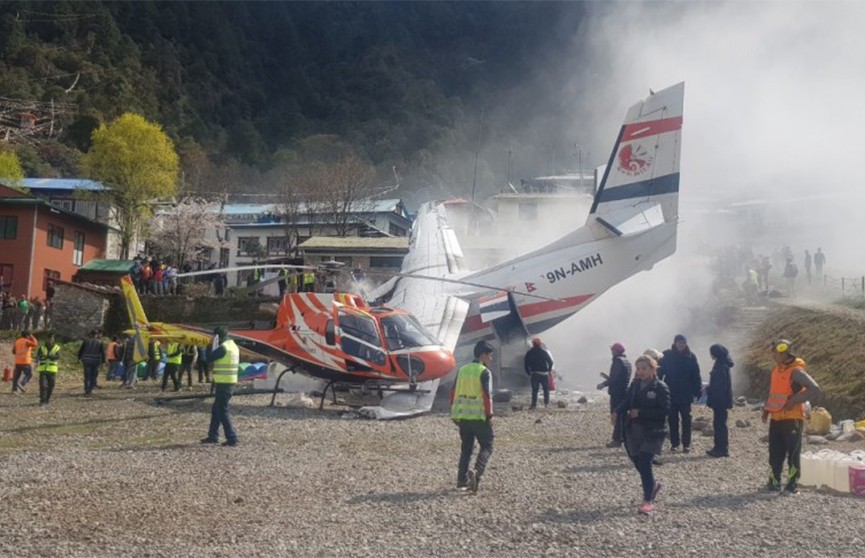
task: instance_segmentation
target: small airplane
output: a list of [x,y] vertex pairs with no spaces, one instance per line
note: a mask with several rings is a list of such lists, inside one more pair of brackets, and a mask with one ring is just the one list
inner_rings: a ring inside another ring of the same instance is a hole
[[[383,306],[370,307],[357,295],[345,293],[287,293],[279,307],[274,327],[265,329],[230,329],[229,334],[247,359],[275,361],[292,370],[328,381],[328,387],[338,384],[360,387],[381,392],[400,390],[393,385],[407,385],[410,391],[415,391],[419,382],[433,381],[448,374],[455,366],[454,356],[407,311]],[[212,346],[213,336],[198,326],[149,322],[129,276],[124,276],[121,284],[136,339],[136,360],[144,360],[149,340],[153,338],[200,346]],[[250,380],[258,374],[250,374]]]

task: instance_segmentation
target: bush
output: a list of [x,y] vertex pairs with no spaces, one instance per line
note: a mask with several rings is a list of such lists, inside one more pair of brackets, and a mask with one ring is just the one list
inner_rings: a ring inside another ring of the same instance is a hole
[[182,292],[184,296],[191,298],[197,298],[209,296],[211,295],[211,284],[208,282],[197,282],[183,285]]

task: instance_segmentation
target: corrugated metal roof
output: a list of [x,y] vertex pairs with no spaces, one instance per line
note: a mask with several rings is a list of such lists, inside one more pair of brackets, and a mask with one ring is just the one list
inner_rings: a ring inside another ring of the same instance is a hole
[[318,236],[311,238],[300,244],[299,248],[306,250],[313,249],[351,249],[355,250],[360,249],[403,249],[407,251],[409,246],[409,237],[328,237]]
[[98,182],[86,179],[78,179],[36,178],[24,178],[21,183],[22,186],[32,190],[75,190],[77,189],[91,191],[97,191],[108,190],[110,189]]
[[106,260],[94,259],[96,260],[91,260],[78,269],[81,271],[93,271],[119,273],[128,273],[131,271],[134,261],[130,260]]
[[[226,204],[223,208],[223,213],[227,215],[242,215],[281,214],[283,211],[283,204],[231,203],[233,204]],[[384,200],[373,200],[365,202],[357,202],[354,213],[383,212],[394,212],[401,203],[401,199],[386,199]],[[300,203],[298,206],[298,213],[309,213],[307,203]],[[314,208],[314,213],[329,213],[330,211],[323,207],[319,206]]]

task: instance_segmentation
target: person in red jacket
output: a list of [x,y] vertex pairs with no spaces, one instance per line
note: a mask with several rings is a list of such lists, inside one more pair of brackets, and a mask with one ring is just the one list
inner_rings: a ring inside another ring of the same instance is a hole
[[25,330],[21,332],[19,337],[14,344],[12,351],[15,357],[15,365],[12,389],[12,394],[19,394],[24,392],[24,386],[29,382],[32,377],[32,350],[38,346],[38,341],[32,336],[30,332]]

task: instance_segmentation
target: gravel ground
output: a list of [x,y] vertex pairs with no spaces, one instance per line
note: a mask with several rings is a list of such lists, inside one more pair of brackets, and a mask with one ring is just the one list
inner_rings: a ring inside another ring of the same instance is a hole
[[[639,479],[622,450],[604,448],[610,432],[606,398],[580,406],[571,398],[566,409],[509,412],[496,418],[496,447],[477,496],[455,491],[458,434],[446,415],[435,414],[407,421],[383,423],[340,418],[343,407],[327,407],[323,413],[298,407],[268,407],[269,396],[236,397],[232,406],[241,444],[235,448],[199,445],[209,419],[209,400],[156,406],[156,387],[147,383],[134,394],[108,384],[91,399],[79,395],[79,384],[66,380],[49,408],[38,407],[37,385],[31,383],[25,397],[0,394],[0,556],[22,556],[414,556],[612,556],[656,554],[671,556],[863,556],[865,500],[808,490],[792,498],[760,493],[767,474],[767,448],[758,439],[764,432],[757,413],[737,407],[731,414],[731,426],[737,418],[752,420],[752,428],[731,428],[731,458],[716,460],[704,456],[712,441],[697,435],[691,455],[668,454],[656,472],[665,485],[653,517],[638,516]],[[695,414],[708,417],[710,411],[700,407]],[[853,445],[831,446],[848,451]]]

